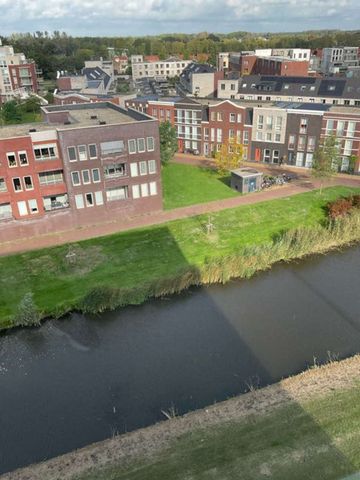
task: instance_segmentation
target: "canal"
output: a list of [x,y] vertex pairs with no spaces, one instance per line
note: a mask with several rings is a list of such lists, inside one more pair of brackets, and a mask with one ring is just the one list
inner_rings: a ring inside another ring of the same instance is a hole
[[343,358],[360,351],[360,247],[353,247],[342,252],[313,257],[291,264],[279,264],[270,271],[262,273],[249,280],[233,281],[227,284],[191,289],[181,295],[153,301],[138,307],[130,307],[97,316],[70,315],[66,319],[49,321],[40,328],[15,331],[0,336],[0,473],[46,459],[112,436],[166,419],[161,411],[173,408],[180,414],[220,401],[254,387],[263,386],[300,371],[314,363],[325,362],[329,356]]

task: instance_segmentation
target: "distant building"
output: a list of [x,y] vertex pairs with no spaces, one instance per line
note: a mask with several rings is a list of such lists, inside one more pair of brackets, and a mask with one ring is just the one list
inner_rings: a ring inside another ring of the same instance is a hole
[[208,64],[191,63],[184,69],[179,78],[179,82],[178,86],[180,93],[186,95],[203,97],[212,96],[216,93],[218,80],[224,77],[224,72],[218,71],[212,66]]
[[187,65],[192,62],[189,60],[182,60],[176,57],[171,57],[165,60],[159,60],[147,57],[148,60],[141,55],[132,55],[131,58],[132,75],[134,80],[146,77],[172,77],[179,76]]
[[37,93],[39,89],[39,76],[42,72],[37,69],[35,62],[27,59],[23,53],[15,53],[13,46],[2,46],[1,41],[0,42],[0,103],[10,100],[16,97],[27,98],[30,93]]
[[127,69],[129,65],[129,60],[127,55],[122,55],[120,56],[114,56],[112,59],[114,74],[117,75],[122,75],[126,74]]
[[355,67],[360,65],[359,60],[359,47],[332,47],[330,48],[323,48],[322,53],[321,66],[321,70],[323,74],[330,75],[341,75],[346,73],[349,67]]

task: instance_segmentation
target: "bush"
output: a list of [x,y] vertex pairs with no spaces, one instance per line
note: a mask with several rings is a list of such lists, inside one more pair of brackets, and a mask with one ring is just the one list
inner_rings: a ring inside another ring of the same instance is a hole
[[345,215],[349,213],[353,206],[353,199],[352,197],[348,197],[346,198],[341,198],[329,203],[327,207],[328,211],[328,214],[331,220],[334,220]]
[[13,319],[14,326],[31,326],[40,324],[40,314],[37,308],[33,298],[33,294],[30,292],[25,294],[18,306],[17,311]]
[[354,207],[356,208],[360,208],[360,195],[354,195],[352,198],[352,202]]

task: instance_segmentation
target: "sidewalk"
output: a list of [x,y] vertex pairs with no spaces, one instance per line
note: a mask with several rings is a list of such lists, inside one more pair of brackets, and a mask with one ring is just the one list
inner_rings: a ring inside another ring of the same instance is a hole
[[[146,227],[164,223],[170,221],[207,213],[216,212],[226,209],[244,205],[254,204],[260,202],[294,195],[318,188],[321,184],[308,177],[301,177],[288,184],[248,195],[236,197],[183,207],[171,210],[155,212],[150,214],[131,218],[124,218],[105,223],[100,223],[62,232],[53,233],[20,240],[0,244],[1,256],[5,255],[39,249],[103,236],[136,228]],[[323,185],[326,186],[343,185],[360,187],[360,178],[342,178],[343,176]]]

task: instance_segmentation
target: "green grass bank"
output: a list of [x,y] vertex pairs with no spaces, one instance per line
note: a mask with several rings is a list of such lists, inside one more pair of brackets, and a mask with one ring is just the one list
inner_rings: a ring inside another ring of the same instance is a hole
[[207,215],[193,217],[160,225],[80,242],[72,246],[77,261],[70,264],[66,258],[69,246],[63,246],[0,258],[0,328],[10,328],[18,305],[27,293],[31,292],[42,316],[59,316],[72,310],[98,312],[130,304],[139,304],[150,298],[178,292],[192,285],[226,281],[233,277],[246,278],[280,260],[289,260],[313,253],[322,252],[360,240],[360,211],[327,227],[325,205],[331,200],[354,193],[359,193],[359,189],[343,187],[332,187],[324,190],[322,195],[315,191],[276,200],[224,210],[211,215],[215,230],[209,235],[206,230]]
[[169,163],[162,168],[162,178],[164,198],[164,208],[167,210],[180,207],[238,196],[239,194],[230,188],[230,176],[220,176],[214,169],[175,163]]

